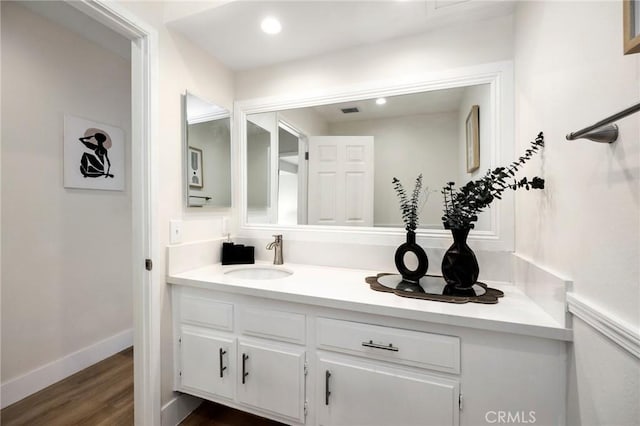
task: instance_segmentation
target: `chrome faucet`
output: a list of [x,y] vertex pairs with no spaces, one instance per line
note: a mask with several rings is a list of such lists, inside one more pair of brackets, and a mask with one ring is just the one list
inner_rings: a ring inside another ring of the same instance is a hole
[[266,248],[268,250],[274,249],[274,259],[273,264],[278,265],[283,265],[283,246],[282,235],[273,235],[275,238],[275,240],[267,245]]

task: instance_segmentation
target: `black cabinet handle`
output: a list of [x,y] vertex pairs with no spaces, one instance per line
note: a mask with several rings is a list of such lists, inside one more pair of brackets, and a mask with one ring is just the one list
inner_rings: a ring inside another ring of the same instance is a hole
[[227,352],[222,348],[220,348],[219,351],[219,364],[220,374],[220,378],[223,378],[223,373],[227,368],[227,367],[223,365],[223,354],[224,356]]
[[391,343],[387,346],[379,344],[373,343],[372,339],[368,342],[362,342],[362,346],[378,349],[386,350],[396,352],[400,351],[398,347],[394,347]]
[[246,372],[246,361],[249,357],[247,354],[243,353],[242,356],[242,384],[245,384],[245,379],[249,374],[250,373]]
[[331,374],[329,370],[326,370],[325,373],[325,405],[329,406],[329,397],[331,393],[329,389],[329,380],[331,376]]

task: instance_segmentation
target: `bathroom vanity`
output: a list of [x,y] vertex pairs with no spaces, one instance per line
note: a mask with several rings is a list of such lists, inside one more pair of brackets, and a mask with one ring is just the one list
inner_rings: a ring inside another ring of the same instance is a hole
[[[365,279],[391,270],[393,253],[404,236],[391,184],[393,175],[409,180],[426,171],[443,170],[443,175],[427,177],[431,185],[472,177],[457,154],[446,156],[440,143],[449,148],[466,139],[464,116],[477,105],[481,109],[480,169],[491,169],[513,159],[513,63],[501,62],[435,72],[401,81],[371,81],[360,85],[235,102],[233,117],[238,185],[233,186],[237,207],[237,241],[261,248],[272,241],[271,234],[288,234],[285,265],[225,266],[211,263],[220,258],[220,241],[213,240],[169,247],[167,280],[172,286],[174,338],[174,389],[291,425],[398,426],[423,425],[476,425],[498,423],[532,423],[558,426],[566,423],[567,344],[573,335],[567,327],[565,298],[568,282],[514,254],[514,199],[510,195],[483,212],[469,238],[483,266],[482,282],[505,293],[496,305],[456,304],[407,298],[371,290]],[[443,138],[442,118],[439,114],[433,128],[420,127],[429,121],[424,111],[405,112],[415,126],[397,122],[394,116],[359,119],[370,123],[347,134],[339,119],[318,123],[315,108],[347,102],[373,103],[376,96],[395,97],[415,106],[448,98],[465,107],[450,117],[450,139]],[[431,202],[423,213],[419,238],[436,266],[450,243],[450,232],[441,228],[441,205]],[[353,138],[375,134],[375,158],[369,144]],[[413,139],[398,140],[410,128],[420,128]],[[291,261],[347,266],[343,268],[296,264]],[[349,269],[354,265],[381,270]],[[371,186],[374,162],[377,175]],[[420,152],[411,140],[420,140]],[[264,250],[255,257],[265,260]]]
[[271,265],[222,266],[218,264],[169,274],[168,281],[172,286],[175,351],[175,390],[293,425],[473,425],[494,423],[502,411],[537,424],[556,425],[565,424],[567,344],[572,334],[521,291],[508,283],[487,283],[504,291],[505,295],[497,305],[465,304],[461,305],[404,298],[371,290],[364,280],[380,271],[372,271],[290,264],[277,268]]

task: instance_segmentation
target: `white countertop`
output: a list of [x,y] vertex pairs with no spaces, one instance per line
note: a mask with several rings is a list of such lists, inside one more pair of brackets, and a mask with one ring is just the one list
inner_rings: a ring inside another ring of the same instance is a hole
[[258,263],[254,265],[212,265],[168,276],[167,281],[172,284],[182,285],[306,304],[436,323],[568,341],[572,340],[572,331],[565,328],[544,311],[521,291],[509,283],[485,282],[488,286],[502,290],[505,296],[496,304],[488,305],[476,303],[456,304],[400,297],[392,293],[373,291],[365,281],[367,276],[376,276],[380,271],[373,271],[286,263],[277,267],[294,273],[284,278],[265,280],[252,280],[236,278],[224,274],[225,271],[247,267],[274,266],[268,263]]

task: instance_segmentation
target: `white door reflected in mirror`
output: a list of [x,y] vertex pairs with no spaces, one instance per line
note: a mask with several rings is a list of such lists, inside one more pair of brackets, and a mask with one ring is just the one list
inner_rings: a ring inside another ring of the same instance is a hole
[[309,138],[308,174],[309,207],[308,224],[315,225],[359,226],[373,226],[374,208],[374,138],[370,136],[313,136]]

